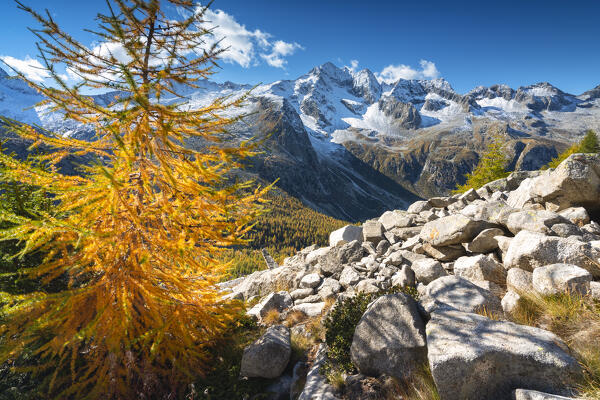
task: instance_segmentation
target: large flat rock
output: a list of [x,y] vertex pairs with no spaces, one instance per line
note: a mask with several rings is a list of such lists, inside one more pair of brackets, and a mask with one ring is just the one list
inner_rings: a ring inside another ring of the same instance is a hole
[[526,388],[558,393],[574,383],[580,371],[579,363],[568,353],[565,344],[553,333],[537,328],[501,321],[495,321],[479,315],[446,308],[441,308],[432,313],[426,329],[428,346],[428,358],[432,374],[442,400],[511,400],[512,391],[518,388]]

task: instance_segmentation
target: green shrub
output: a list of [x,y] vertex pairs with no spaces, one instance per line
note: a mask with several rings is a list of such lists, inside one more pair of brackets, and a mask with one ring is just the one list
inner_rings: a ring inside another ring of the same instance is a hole
[[596,134],[593,130],[588,130],[586,134],[582,140],[578,143],[573,145],[566,150],[557,157],[552,159],[550,163],[541,169],[555,168],[566,159],[571,155],[577,153],[596,153],[600,152],[600,145]]

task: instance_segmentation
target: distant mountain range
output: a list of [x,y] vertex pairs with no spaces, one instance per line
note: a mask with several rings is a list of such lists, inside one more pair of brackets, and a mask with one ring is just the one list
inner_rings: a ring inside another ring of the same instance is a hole
[[[579,95],[568,94],[546,82],[513,89],[505,85],[478,87],[463,95],[456,93],[445,79],[425,80],[399,80],[393,84],[381,83],[369,69],[355,71],[326,63],[293,80],[278,81],[256,87],[242,112],[250,115],[230,129],[239,138],[266,137],[264,154],[251,161],[249,171],[267,181],[279,178],[278,186],[316,210],[345,220],[360,220],[382,214],[384,210],[404,207],[418,198],[444,194],[464,181],[464,174],[470,172],[494,131],[506,137],[505,149],[511,158],[509,169],[533,170],[541,167],[590,129],[600,127],[600,86]],[[10,77],[0,69],[0,114],[64,134],[89,139],[94,136],[89,128],[65,119],[59,114],[47,114],[44,107],[31,107],[43,98],[22,81]],[[187,93],[192,107],[198,107],[220,96],[237,96],[251,89],[250,85],[204,81],[199,88]],[[109,102],[114,94],[94,96],[98,102]]]

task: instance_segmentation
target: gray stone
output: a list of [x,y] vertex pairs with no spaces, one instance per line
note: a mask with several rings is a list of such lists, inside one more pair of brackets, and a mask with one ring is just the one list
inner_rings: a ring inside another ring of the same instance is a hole
[[381,222],[385,230],[388,231],[394,228],[401,228],[414,226],[415,216],[404,211],[386,211],[377,221]]
[[541,197],[544,202],[555,204],[558,210],[562,210],[574,206],[580,206],[593,208],[597,209],[599,205],[598,199],[600,198],[600,155],[594,154],[573,154],[566,159],[554,170],[543,174],[535,179],[534,188],[533,192]]
[[368,221],[363,224],[363,241],[370,242],[376,245],[385,238],[384,235],[384,230],[383,226],[380,222],[376,221]]
[[379,256],[383,256],[387,251],[390,247],[390,243],[385,239],[382,239],[377,245],[376,250],[376,254]]
[[509,290],[502,299],[501,302],[502,308],[505,313],[509,314],[513,312],[516,308],[521,297],[518,293]]
[[318,262],[322,273],[326,276],[330,276],[339,273],[343,270],[344,265],[359,261],[362,259],[365,251],[360,242],[356,240],[351,242],[336,246],[324,255],[318,258]]
[[559,263],[561,264],[553,264],[534,269],[532,279],[534,290],[539,293],[545,295],[550,295],[565,292],[576,292],[582,294],[587,294],[590,289],[590,283],[592,280],[592,275],[586,270],[574,265]]
[[519,293],[530,293],[533,289],[533,275],[531,272],[518,268],[513,268],[507,271],[506,285],[508,290]]
[[498,248],[498,244],[497,239],[494,238],[497,236],[502,236],[505,232],[501,229],[497,228],[491,228],[481,231],[471,242],[464,244],[465,249],[470,252],[475,253],[487,253],[493,251]]
[[339,283],[345,288],[350,287],[348,286],[353,286],[360,281],[361,278],[359,274],[350,266],[346,266],[343,270],[340,277]]
[[503,266],[492,257],[487,255],[480,254],[475,256],[467,257],[467,256],[458,258],[454,264],[454,272],[456,276],[459,276],[473,282],[490,281],[502,285],[506,283],[506,271]]
[[356,285],[355,289],[357,293],[363,292],[366,293],[376,293],[380,291],[377,280],[375,279],[363,279]]
[[406,240],[415,236],[419,235],[422,229],[422,226],[417,226],[413,227],[399,228],[394,228],[390,231],[388,232],[392,233],[401,240]]
[[412,264],[411,268],[414,273],[416,280],[426,285],[438,278],[444,276],[448,275],[446,271],[443,267],[440,262],[429,258],[415,260]]
[[581,227],[589,223],[590,219],[589,215],[586,209],[582,207],[569,207],[559,212],[559,214],[574,224]]
[[489,226],[483,221],[476,221],[462,215],[457,214],[445,217],[426,223],[420,233],[420,237],[422,241],[429,243],[434,246],[446,246],[454,244],[458,244],[468,242],[475,238],[479,233]]
[[471,188],[459,196],[459,200],[463,200],[467,202],[471,202],[480,198],[475,189]]
[[391,280],[392,286],[397,286],[405,288],[406,287],[415,287],[416,281],[415,274],[411,267],[407,266],[408,265],[403,265],[398,272],[393,275]]
[[290,292],[290,296],[295,300],[301,299],[311,295],[314,294],[314,289],[310,287],[306,288],[300,288]]
[[509,215],[516,211],[513,207],[508,206],[504,200],[492,200],[491,201],[481,202],[475,202],[467,206],[461,210],[461,214],[474,220],[486,221],[495,224],[506,225]]
[[322,301],[324,301],[323,300],[319,294],[314,294],[301,299],[296,300],[295,303],[297,305],[301,304],[314,303],[318,303]]
[[362,244],[362,248],[368,253],[373,256],[377,256],[377,252],[375,246],[370,242],[363,242]]
[[316,303],[307,303],[297,304],[292,307],[291,311],[298,311],[303,313],[309,317],[315,317],[321,315],[323,311],[325,304],[324,302],[318,302]]
[[337,280],[330,278],[325,278],[321,285],[318,289],[318,293],[320,297],[324,300],[328,298],[333,297],[340,292],[342,288],[340,284]]
[[438,303],[442,303],[461,311],[468,312],[475,312],[485,310],[494,313],[500,313],[502,310],[499,298],[489,291],[482,288],[460,277],[450,275],[439,278],[427,285],[425,293],[425,297]]
[[390,254],[386,259],[386,263],[390,265],[396,266],[396,267],[401,265],[403,263],[404,259],[402,255],[402,251],[395,251]]
[[513,399],[516,400],[576,400],[575,398],[562,396],[546,393],[541,392],[533,390],[522,389],[518,389],[513,392]]
[[552,226],[551,229],[556,235],[563,238],[567,238],[571,236],[577,236],[582,234],[581,230],[575,225],[571,223],[559,223]]
[[376,376],[386,374],[399,379],[409,378],[414,370],[422,365],[426,360],[427,351],[425,333],[425,325],[418,311],[417,303],[409,296],[402,293],[382,296],[370,305],[360,320],[355,330],[351,347],[351,357],[358,370],[365,375]]
[[329,242],[331,247],[337,246],[339,244],[348,243],[356,240],[362,243],[363,239],[363,228],[359,226],[351,225],[347,225],[337,230],[332,232],[329,237]]
[[486,400],[509,399],[513,390],[524,387],[548,391],[559,391],[575,383],[581,372],[578,361],[569,355],[567,347],[560,338],[550,332],[537,328],[501,321],[495,321],[479,315],[446,308],[440,308],[432,313],[427,326],[428,357],[431,371],[441,400]]
[[467,253],[462,245],[434,246],[429,243],[424,243],[422,247],[425,253],[439,261],[444,262],[453,261]]
[[415,260],[427,258],[426,256],[406,250],[402,250],[401,252],[402,256],[407,263],[412,264]]
[[242,358],[240,375],[246,377],[251,377],[274,378],[279,377],[285,369],[289,361],[291,354],[290,334],[288,328],[281,326],[274,326],[267,329],[262,337],[252,344],[244,349]]
[[[331,249],[331,247],[321,247],[323,248],[319,248],[312,251],[306,255],[305,262],[309,265],[313,265],[317,263],[319,258],[322,256],[326,255]],[[362,232],[361,234],[361,241],[362,239]]]
[[260,319],[264,318],[270,311],[275,310],[280,313],[281,313],[291,307],[294,303],[292,298],[287,291],[279,291],[281,292],[272,293],[268,295],[252,308],[248,313],[248,315],[254,316]]
[[304,388],[297,400],[337,400],[339,399],[335,394],[335,389],[328,382],[325,376],[321,374],[321,369],[327,360],[327,348],[325,344],[321,344],[318,349],[314,362],[307,375]]
[[316,273],[306,274],[301,280],[299,284],[300,288],[313,288],[318,287],[321,282],[321,277]]
[[428,201],[417,201],[409,206],[407,210],[408,213],[417,214],[423,211],[424,211],[428,210],[432,208]]
[[450,197],[433,197],[428,199],[428,203],[434,208],[443,208],[457,201],[458,200]]
[[523,211],[512,213],[507,220],[507,228],[514,234],[516,234],[522,230],[525,230],[547,234],[551,232],[550,228],[555,224],[566,222],[565,218],[556,213],[548,211],[535,211],[530,210],[526,211]]
[[504,259],[504,256],[508,250],[508,249],[513,238],[504,236],[497,236],[493,238],[497,241],[500,250]]
[[403,243],[402,244],[401,249],[404,250],[412,250],[415,246],[416,245],[420,243],[420,238],[418,235],[408,239]]
[[597,263],[600,259],[600,250],[593,247],[588,243],[579,242],[575,240],[556,237],[551,237],[538,233],[525,231],[521,231],[512,240],[508,250],[504,259],[504,265],[506,269],[519,268],[532,272],[535,268],[551,264],[560,263],[572,264],[585,269],[591,273],[595,277],[600,277],[600,268]]

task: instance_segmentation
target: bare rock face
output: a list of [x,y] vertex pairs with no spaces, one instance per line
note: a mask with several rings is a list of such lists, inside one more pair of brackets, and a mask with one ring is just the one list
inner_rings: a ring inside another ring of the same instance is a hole
[[540,233],[549,234],[553,225],[567,221],[565,218],[556,213],[545,210],[541,211],[528,210],[512,213],[507,220],[507,228],[514,234],[516,234],[522,230],[526,230]]
[[425,335],[425,325],[418,311],[417,304],[410,296],[400,293],[381,297],[372,303],[362,317],[355,330],[351,348],[351,354],[352,360],[360,372],[366,375],[375,376],[386,374],[400,379],[410,377],[411,372],[426,362],[427,349]]
[[432,374],[439,393],[442,400],[487,400],[510,399],[512,391],[518,388],[528,388],[559,393],[575,383],[580,373],[580,367],[577,361],[569,355],[566,345],[555,335],[549,331],[508,322],[491,320],[485,317],[448,308],[436,310],[427,325],[428,358]]
[[318,260],[322,273],[326,276],[333,275],[337,273],[341,273],[345,264],[358,261],[364,256],[364,250],[361,244],[357,239],[351,242],[337,245],[324,255],[319,257]]
[[516,191],[511,192],[508,199],[508,204],[513,207],[518,208],[534,203],[545,204],[546,208],[552,211],[560,211],[571,207],[582,206],[589,210],[597,211],[600,206],[598,199],[600,195],[600,156],[591,154],[572,154],[553,171],[549,170],[534,178],[524,180]]
[[506,285],[509,291],[520,293],[528,293],[533,290],[532,273],[519,268],[513,268],[507,271]]
[[463,215],[455,214],[426,223],[423,227],[420,233],[420,237],[422,241],[427,242],[434,246],[445,246],[469,242],[477,236],[482,231],[489,226],[483,221],[474,220]]
[[425,259],[420,259],[413,262],[411,268],[417,281],[426,285],[440,277],[448,275],[448,274],[439,261],[434,260],[429,258],[423,258]]
[[426,286],[425,295],[426,300],[431,300],[439,304],[444,304],[458,310],[466,312],[473,312],[485,310],[494,313],[501,313],[502,309],[500,299],[488,290],[482,288],[465,279],[451,275],[438,278]]
[[579,293],[585,295],[590,291],[590,283],[592,280],[592,275],[586,270],[577,266],[568,264],[553,264],[538,268],[533,271],[532,281],[534,290],[541,294],[546,295],[558,294],[562,292]]
[[493,251],[498,248],[498,241],[494,238],[497,236],[501,236],[505,233],[502,229],[496,228],[490,228],[484,230],[477,235],[472,241],[464,245],[466,250],[473,253],[488,253]]
[[290,333],[288,328],[280,325],[268,328],[264,335],[254,343],[244,349],[241,364],[240,376],[251,377],[275,378],[280,376],[285,369],[289,361],[291,354]]
[[521,231],[512,239],[504,260],[504,265],[506,269],[519,268],[528,271],[532,271],[536,268],[551,264],[562,263],[572,264],[587,270],[595,277],[600,277],[600,268],[597,261],[600,260],[600,250],[592,246],[588,243],[584,243],[577,240],[568,239],[557,237],[546,236],[540,233],[525,231]]
[[473,282],[490,281],[501,285],[506,283],[506,271],[502,265],[491,256],[479,254],[481,255],[466,257],[461,257],[454,262],[454,271],[455,275],[464,278]]
[[331,233],[329,238],[330,246],[333,247],[339,244],[355,241],[356,240],[362,243],[363,237],[362,227],[357,226],[353,225],[347,225]]
[[384,232],[385,232],[382,223],[375,221],[367,221],[363,226],[363,238],[365,242],[370,242],[376,246],[381,240],[385,239]]

